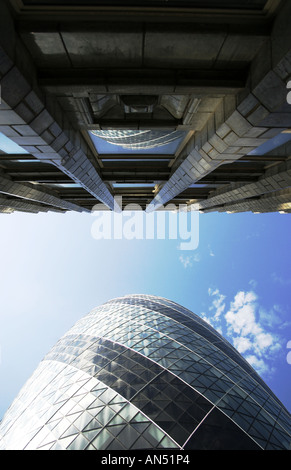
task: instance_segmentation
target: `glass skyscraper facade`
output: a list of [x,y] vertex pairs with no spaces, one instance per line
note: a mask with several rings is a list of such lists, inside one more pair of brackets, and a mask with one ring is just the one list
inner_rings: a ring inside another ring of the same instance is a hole
[[90,450],[181,449],[290,449],[291,437],[291,423],[290,414],[254,370],[230,344],[216,331],[199,317],[176,303],[159,297],[143,295],[131,295],[112,300],[94,309],[74,325],[57,343],[41,362],[7,411],[0,426],[0,449]]
[[117,145],[130,150],[149,149],[163,146],[178,139],[185,136],[185,132],[176,130],[167,132],[168,131],[142,130],[126,130],[96,130],[90,131],[95,135],[114,145]]

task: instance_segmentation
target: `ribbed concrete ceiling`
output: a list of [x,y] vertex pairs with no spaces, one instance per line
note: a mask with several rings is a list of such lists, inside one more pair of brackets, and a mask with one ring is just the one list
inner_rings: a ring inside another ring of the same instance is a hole
[[[3,17],[3,43],[8,51],[17,44],[16,52],[10,53],[14,64],[3,79],[2,90],[10,107],[1,114],[0,131],[29,153],[21,159],[3,152],[0,156],[1,169],[7,177],[20,184],[36,184],[46,191],[57,192],[60,197],[90,210],[98,196],[112,208],[112,197],[117,194],[124,194],[124,202],[139,202],[143,207],[161,195],[161,202],[199,202],[228,185],[253,183],[264,176],[269,167],[287,161],[289,151],[279,138],[277,147],[262,153],[255,151],[290,128],[290,110],[286,101],[286,84],[289,75],[288,34],[288,14],[279,14],[286,3],[278,0],[188,1],[58,1],[9,0],[14,21]],[[125,141],[122,150],[111,137],[128,132],[151,136],[145,145]],[[150,145],[155,141],[160,144],[164,136],[179,136],[176,147]],[[98,146],[91,132],[114,144],[111,149]],[[32,109],[26,96],[32,86],[34,102],[40,97],[42,104]],[[26,83],[22,101],[17,101],[23,91],[8,86],[17,79],[18,83]]]

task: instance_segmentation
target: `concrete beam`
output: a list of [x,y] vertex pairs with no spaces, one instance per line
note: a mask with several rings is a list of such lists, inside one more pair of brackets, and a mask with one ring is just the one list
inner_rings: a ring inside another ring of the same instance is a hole
[[[258,181],[247,184],[232,184],[216,190],[208,198],[193,204],[189,205],[188,210],[205,210],[207,209],[220,210],[216,207],[223,206],[226,211],[225,207],[230,207],[231,203],[238,202],[242,203],[249,198],[265,195],[270,193],[270,196],[275,196],[275,191],[281,191],[290,188],[291,184],[291,159],[289,161],[279,164],[266,171],[264,175],[258,178]],[[289,191],[287,194],[290,195]]]
[[[259,198],[251,199],[246,199],[241,202],[225,205],[215,208],[210,209],[210,211],[225,212],[244,212],[251,211],[255,213],[276,212],[281,211],[285,212],[291,209],[291,188],[287,188],[282,190],[272,192]],[[202,212],[209,212],[206,210]]]
[[81,207],[62,199],[61,199],[52,193],[50,194],[41,190],[37,185],[30,184],[26,183],[18,183],[13,181],[5,175],[0,174],[0,193],[6,194],[12,196],[18,197],[22,199],[29,200],[44,204],[65,210],[70,210],[80,212],[87,211]]
[[0,212],[6,213],[10,213],[16,211],[34,213],[53,211],[54,212],[64,212],[60,209],[56,209],[55,207],[50,207],[38,204],[32,203],[29,201],[20,200],[5,198],[7,197],[0,196]]
[[[156,94],[158,89],[159,94],[163,93],[168,94],[195,93],[201,95],[210,94],[219,95],[232,94],[244,88],[246,83],[247,74],[245,69],[234,70],[232,69],[209,71],[193,69],[192,71],[180,69],[176,70],[165,68],[157,71],[155,70],[141,69],[127,70],[115,68],[105,69],[87,69],[83,70],[65,69],[41,68],[38,73],[38,83],[52,92],[62,95],[69,92],[83,94],[85,97],[88,93],[117,94],[135,93]],[[96,121],[95,124],[100,123]]]

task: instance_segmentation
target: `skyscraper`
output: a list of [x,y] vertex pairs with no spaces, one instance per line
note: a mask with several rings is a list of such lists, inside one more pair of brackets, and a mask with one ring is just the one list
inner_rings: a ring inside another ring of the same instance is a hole
[[130,295],[109,301],[93,310],[79,321],[64,335],[44,358],[6,413],[0,427],[0,449],[136,450],[141,449],[289,449],[291,441],[291,421],[289,413],[253,369],[231,345],[216,331],[199,317],[178,304],[160,297],[144,295]]

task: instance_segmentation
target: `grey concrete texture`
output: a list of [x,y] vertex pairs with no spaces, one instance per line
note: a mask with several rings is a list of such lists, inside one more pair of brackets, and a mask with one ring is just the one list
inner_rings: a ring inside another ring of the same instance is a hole
[[[214,23],[206,29],[204,24],[181,23],[173,24],[149,22],[122,23],[97,21],[74,27],[74,22],[53,24],[43,29],[35,23],[33,31],[23,28],[17,29],[10,10],[4,1],[0,5],[0,80],[2,100],[0,106],[0,131],[38,160],[51,164],[77,183],[88,193],[113,211],[114,207],[113,194],[107,182],[103,180],[100,162],[83,136],[82,130],[93,123],[97,129],[104,114],[122,121],[124,109],[117,106],[123,93],[156,94],[163,105],[153,112],[153,122],[170,114],[176,128],[194,132],[173,163],[169,180],[161,183],[147,211],[156,210],[223,165],[236,162],[291,126],[291,114],[286,101],[286,87],[291,74],[291,2],[283,2],[271,29],[249,25],[249,32],[243,24],[236,28]],[[257,182],[246,184],[229,184],[222,192],[218,189],[206,199],[198,203],[200,208],[210,209],[217,199],[225,204],[229,201],[284,188],[289,184],[289,174],[277,168],[274,176],[269,176],[269,169]],[[38,71],[53,69],[51,84],[45,85]],[[133,122],[133,128],[147,126],[147,120]],[[70,73],[76,78],[76,68],[81,77],[70,85]],[[25,194],[25,183],[22,188],[18,187],[19,194]],[[92,78],[89,72],[92,68],[96,76]],[[243,76],[248,67],[248,74],[244,82]],[[75,210],[83,210],[75,204]]]

